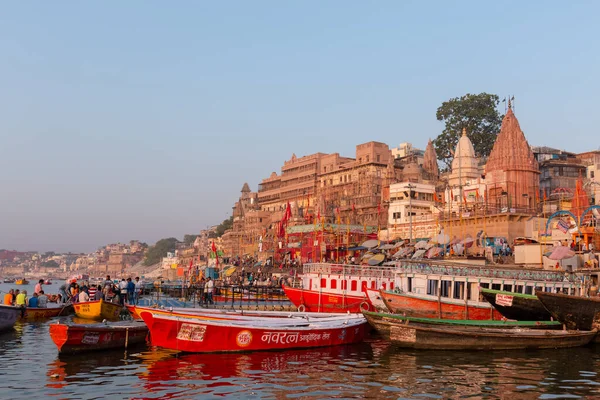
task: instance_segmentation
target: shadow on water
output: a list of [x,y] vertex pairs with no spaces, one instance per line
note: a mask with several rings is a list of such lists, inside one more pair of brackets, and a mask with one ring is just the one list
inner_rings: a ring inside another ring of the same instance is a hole
[[507,351],[422,351],[403,349],[380,342],[374,348],[382,367],[378,372],[382,380],[387,373],[387,380],[395,386],[406,389],[406,396],[441,396],[440,398],[515,398],[579,398],[600,397],[600,383],[596,373],[600,368],[600,345],[569,349]]

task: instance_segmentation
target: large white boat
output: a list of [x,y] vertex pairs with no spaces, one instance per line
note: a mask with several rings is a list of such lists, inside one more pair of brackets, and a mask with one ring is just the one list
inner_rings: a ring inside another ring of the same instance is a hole
[[533,294],[538,291],[584,295],[589,287],[598,283],[598,273],[582,272],[570,273],[518,266],[496,265],[476,265],[474,261],[466,259],[461,261],[405,260],[395,261],[379,267],[318,263],[305,265],[301,276],[302,288],[285,288],[287,296],[300,310],[323,312],[355,312],[361,309],[375,310],[384,304],[383,299],[369,299],[367,293],[372,295],[380,292],[389,299],[385,300],[386,306],[396,312],[422,316],[461,319],[485,319],[502,317],[481,297],[479,288],[485,288],[523,294]]

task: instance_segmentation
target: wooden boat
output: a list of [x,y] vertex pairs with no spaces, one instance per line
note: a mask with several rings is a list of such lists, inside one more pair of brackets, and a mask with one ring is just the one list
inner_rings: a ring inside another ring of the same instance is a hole
[[19,317],[21,316],[22,310],[21,308],[13,306],[0,304],[0,331],[7,330],[12,328]]
[[396,321],[402,323],[418,324],[433,327],[437,326],[439,327],[443,326],[458,327],[462,326],[469,327],[493,328],[500,329],[524,328],[533,329],[551,329],[553,330],[562,329],[562,324],[557,321],[525,321],[503,320],[456,320],[433,318],[422,318],[408,317],[396,314],[368,312],[362,311],[365,317],[372,326],[382,321]]
[[596,329],[600,329],[600,297],[586,297],[574,296],[556,293],[536,291],[536,295],[552,316],[562,323],[569,329],[589,330]]
[[433,326],[400,321],[386,318],[373,323],[374,328],[382,335],[398,346],[417,349],[440,350],[503,350],[563,348],[583,346],[589,343],[596,336],[596,331],[574,331],[518,328],[506,329],[460,326]]
[[388,307],[386,306],[384,301],[379,290],[375,289],[365,288],[364,291],[369,301],[369,302],[376,311],[377,312],[385,312],[389,311]]
[[389,310],[393,313],[401,314],[412,317],[427,318],[457,319],[486,320],[499,320],[504,317],[488,303],[483,304],[479,303],[475,304],[467,302],[463,300],[456,300],[447,298],[435,297],[435,299],[410,293],[398,293],[386,291],[380,291],[380,294]]
[[66,324],[58,323],[50,324],[50,335],[53,341],[56,345],[60,353],[67,354],[78,353],[84,351],[94,351],[110,349],[124,348],[145,342],[148,331],[147,327],[143,322],[127,321],[118,321],[120,322],[87,324]]
[[125,305],[132,316],[134,320],[142,320],[141,312],[151,312],[155,314],[168,315],[173,315],[187,317],[205,317],[209,319],[238,319],[255,318],[259,317],[264,318],[293,318],[310,319],[317,318],[322,319],[332,317],[339,317],[340,313],[328,313],[306,312],[302,313],[298,312],[247,310],[216,309],[200,308],[168,308],[146,307],[130,305]]
[[480,292],[485,299],[497,310],[505,317],[509,319],[523,321],[547,321],[552,318],[551,314],[545,308],[537,296],[533,295],[495,290],[480,288]]
[[62,315],[66,315],[66,310],[71,306],[65,306],[58,307],[38,308],[33,308],[29,307],[25,308],[25,311],[21,318],[27,320],[39,320],[51,318],[56,317]]
[[74,303],[73,305],[75,313],[78,317],[86,319],[103,320],[101,319],[113,320],[117,320],[122,309],[122,305],[101,300],[95,301]]
[[308,322],[304,324],[294,323],[288,326],[273,323],[264,320],[248,321],[220,320],[206,320],[154,314],[143,311],[142,316],[150,331],[151,345],[187,352],[234,352],[264,350],[279,350],[299,348],[307,348],[340,345],[358,342],[363,340],[367,324],[366,319],[362,316],[340,316],[336,319],[323,322]]
[[29,284],[29,280],[28,282],[27,280],[23,278],[24,279],[17,279],[15,282],[16,285],[25,285]]
[[349,313],[359,313],[362,310],[376,311],[368,301],[368,299],[364,293],[360,296],[347,295],[343,293],[330,293],[290,287],[284,285],[283,289],[289,300],[297,307],[299,312],[308,312]]

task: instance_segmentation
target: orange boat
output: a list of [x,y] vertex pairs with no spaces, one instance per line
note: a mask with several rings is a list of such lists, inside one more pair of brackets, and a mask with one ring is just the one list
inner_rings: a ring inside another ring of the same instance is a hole
[[360,313],[362,310],[367,311],[376,311],[365,294],[361,296],[348,295],[343,293],[336,293],[294,288],[284,285],[283,289],[289,300],[297,307],[299,312],[315,312],[338,313]]
[[73,305],[75,313],[78,317],[86,319],[103,320],[101,319],[113,320],[117,320],[123,307],[119,304],[104,301],[104,300],[74,303]]
[[93,351],[120,348],[126,348],[129,346],[145,342],[148,331],[147,326],[142,322],[120,321],[115,323],[108,324],[104,323],[86,324],[50,324],[50,335],[53,341],[56,345],[60,353],[78,353],[82,351]]

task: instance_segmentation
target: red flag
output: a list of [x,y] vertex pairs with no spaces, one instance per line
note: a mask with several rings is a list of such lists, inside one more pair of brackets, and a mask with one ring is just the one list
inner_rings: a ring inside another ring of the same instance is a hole
[[467,203],[467,199],[465,194],[463,194],[463,198],[465,206]]
[[454,201],[454,196],[453,191],[450,191],[450,196],[452,201]]
[[436,203],[440,202],[436,192],[434,192],[433,197],[435,203]]
[[352,203],[352,211],[355,212],[355,205],[356,204]]
[[194,258],[190,259],[190,262],[188,270],[188,276],[191,271],[193,267],[193,259]]
[[382,214],[381,213],[381,203],[379,203],[378,206],[378,215]]
[[480,190],[476,189],[476,199],[479,199],[480,197],[479,191]]
[[218,267],[219,263],[218,255],[217,253],[217,249],[214,241],[212,241],[211,249],[215,254],[216,263],[216,267]]
[[318,210],[317,213],[317,221],[320,221],[321,217],[320,214],[320,210]]

